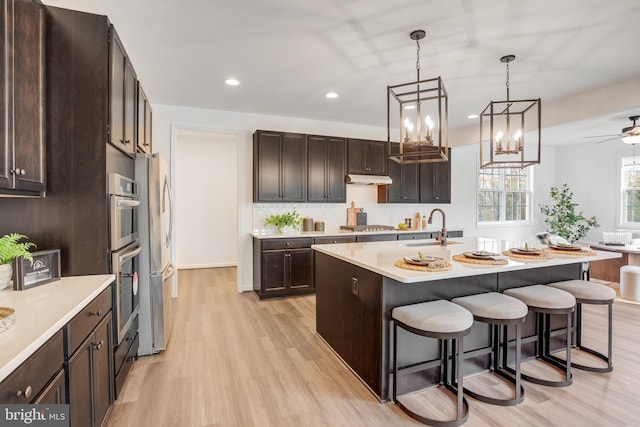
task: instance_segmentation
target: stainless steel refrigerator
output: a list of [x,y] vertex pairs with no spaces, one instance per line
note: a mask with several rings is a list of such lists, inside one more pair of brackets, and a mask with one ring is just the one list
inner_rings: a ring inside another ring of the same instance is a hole
[[139,230],[139,237],[141,242],[139,291],[140,295],[139,324],[139,336],[140,342],[138,355],[149,355],[166,349],[171,334],[172,316],[172,301],[171,284],[175,269],[171,263],[170,250],[173,228],[173,221],[171,189],[166,163],[159,153],[153,154],[140,154],[136,157],[135,176],[140,185]]

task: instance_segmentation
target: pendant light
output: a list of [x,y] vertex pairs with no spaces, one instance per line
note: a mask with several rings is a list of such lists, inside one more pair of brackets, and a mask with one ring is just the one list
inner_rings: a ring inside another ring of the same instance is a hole
[[506,101],[491,101],[480,115],[480,168],[521,168],[540,163],[541,139],[541,99],[517,100],[510,100],[509,64],[515,60],[515,55],[507,55],[500,58],[501,62],[506,64]]
[[416,30],[410,33],[410,38],[416,42],[416,81],[387,87],[387,135],[389,159],[401,164],[448,162],[448,98],[446,90],[440,77],[424,80],[420,80],[420,42],[426,35],[425,30]]

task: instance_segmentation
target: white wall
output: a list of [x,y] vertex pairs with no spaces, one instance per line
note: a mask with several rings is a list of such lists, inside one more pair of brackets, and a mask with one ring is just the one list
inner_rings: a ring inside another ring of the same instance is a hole
[[233,133],[218,133],[177,129],[175,145],[175,203],[176,256],[178,269],[236,266],[237,261],[237,135]]

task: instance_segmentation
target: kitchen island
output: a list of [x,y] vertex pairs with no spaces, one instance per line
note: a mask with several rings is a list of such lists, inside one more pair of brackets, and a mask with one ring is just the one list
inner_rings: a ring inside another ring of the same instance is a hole
[[[555,253],[548,258],[533,260],[509,257],[505,265],[481,265],[454,261],[453,256],[480,250],[501,254],[510,248],[523,246],[525,242],[512,242],[481,238],[455,238],[446,247],[433,240],[313,245],[316,298],[316,331],[334,351],[381,401],[387,401],[390,392],[389,361],[391,338],[391,311],[394,307],[439,299],[450,300],[457,297],[492,291],[499,292],[509,288],[582,278],[583,263],[620,257],[618,253],[599,251],[587,251],[579,253]],[[400,365],[417,364],[438,356],[439,348],[408,334],[398,335],[399,345],[405,349]],[[451,270],[435,272],[415,271],[397,267],[394,263],[406,256],[415,257],[419,251],[425,256],[441,257],[451,264]],[[399,394],[439,382],[440,371],[435,367],[398,378]],[[476,323],[465,341],[465,350],[487,348],[490,344],[490,325]],[[489,361],[486,355],[472,359],[466,366],[467,374],[488,369]],[[530,313],[523,328],[523,337],[535,335],[535,319]],[[535,342],[523,345],[524,357],[535,355]],[[552,318],[552,328],[562,328],[562,318]],[[561,337],[556,337],[552,345],[556,348],[562,346]]]

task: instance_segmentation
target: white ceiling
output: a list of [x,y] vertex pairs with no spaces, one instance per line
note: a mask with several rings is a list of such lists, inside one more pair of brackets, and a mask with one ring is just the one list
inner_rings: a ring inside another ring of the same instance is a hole
[[[505,54],[516,54],[516,61],[511,64],[511,99],[543,98],[543,110],[546,102],[640,76],[640,57],[637,46],[640,36],[640,0],[632,0],[206,0],[43,0],[45,4],[108,15],[117,28],[152,104],[164,104],[317,119],[386,127],[386,85],[415,81],[416,44],[408,36],[413,29],[425,29],[428,37],[421,42],[421,77],[442,77],[448,91],[450,128],[469,125],[468,114],[481,111],[489,101],[505,99],[505,67],[498,59]],[[616,133],[629,123],[624,116],[640,112],[640,93],[636,105],[621,111],[613,106],[591,123],[589,134]],[[241,81],[241,86],[227,87],[223,80],[232,76]],[[339,93],[339,99],[328,100],[323,95],[330,90]]]

